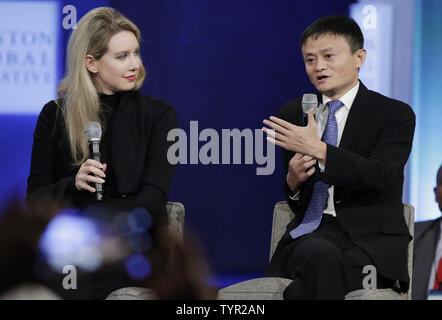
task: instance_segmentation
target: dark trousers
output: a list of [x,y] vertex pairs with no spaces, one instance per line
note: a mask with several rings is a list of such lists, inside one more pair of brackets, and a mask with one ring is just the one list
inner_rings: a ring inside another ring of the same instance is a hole
[[[285,236],[287,243],[271,262],[267,276],[291,278],[293,282],[284,290],[284,299],[344,299],[346,293],[363,288],[363,282],[368,273],[363,273],[364,266],[375,264],[365,251],[354,243],[348,234],[340,226],[336,218],[328,214],[324,214],[320,225],[316,231],[293,240]],[[394,281],[385,278],[377,273],[377,288],[393,288]]]

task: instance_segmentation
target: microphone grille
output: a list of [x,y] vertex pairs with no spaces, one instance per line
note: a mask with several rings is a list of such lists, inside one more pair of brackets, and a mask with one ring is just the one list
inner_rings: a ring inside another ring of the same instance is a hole
[[309,110],[318,106],[318,100],[316,94],[311,94],[307,93],[303,95],[302,102],[303,113],[308,113]]
[[96,122],[88,122],[86,126],[85,134],[86,134],[88,141],[88,142],[99,141],[101,140],[102,131],[101,128],[100,123]]

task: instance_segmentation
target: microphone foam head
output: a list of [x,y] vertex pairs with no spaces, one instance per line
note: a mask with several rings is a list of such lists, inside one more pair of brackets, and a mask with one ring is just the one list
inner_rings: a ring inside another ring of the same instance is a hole
[[313,108],[316,109],[318,106],[318,102],[316,94],[310,94],[306,93],[308,94],[304,94],[302,100],[302,108],[304,113],[308,113],[309,110]]
[[100,123],[96,122],[88,122],[86,126],[86,128],[85,132],[87,136],[88,142],[99,141],[101,140],[102,131],[101,128]]

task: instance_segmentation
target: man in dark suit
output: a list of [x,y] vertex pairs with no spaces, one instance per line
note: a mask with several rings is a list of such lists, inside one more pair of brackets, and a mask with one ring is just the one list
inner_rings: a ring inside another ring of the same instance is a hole
[[408,290],[407,249],[410,236],[403,214],[402,193],[404,167],[410,154],[415,125],[415,117],[411,108],[407,105],[367,89],[358,79],[359,68],[365,63],[366,51],[363,47],[363,35],[355,21],[347,17],[333,16],[319,19],[305,30],[300,41],[307,74],[318,91],[319,110],[315,120],[312,109],[308,114],[308,124],[304,126],[304,117],[300,99],[289,102],[280,109],[279,115],[263,122],[274,130],[262,129],[268,133],[268,139],[283,148],[284,167],[287,173],[284,188],[288,204],[296,216],[289,224],[272,258],[267,275],[295,279],[284,292],[284,299],[344,299],[346,292],[364,288],[363,282],[370,287],[387,288],[397,287],[402,291]]
[[[436,275],[442,255],[442,242],[440,239],[440,235],[442,226],[441,222],[442,217],[432,220],[415,223],[415,233],[413,271],[413,283],[412,298],[415,300],[423,300],[427,299],[429,290],[433,290],[436,280]],[[436,179],[436,186],[434,189],[435,199],[439,206],[440,211],[442,212],[442,164],[439,168]]]

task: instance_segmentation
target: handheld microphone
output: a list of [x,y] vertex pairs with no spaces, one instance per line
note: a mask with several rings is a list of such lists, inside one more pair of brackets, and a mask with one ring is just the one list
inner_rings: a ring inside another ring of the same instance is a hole
[[303,118],[303,122],[304,126],[306,126],[308,121],[307,122],[308,117],[307,114],[313,107],[315,117],[315,119],[318,111],[318,102],[316,94],[310,94],[306,93],[305,95],[304,93],[302,100]]
[[[101,138],[102,132],[100,124],[97,122],[88,122],[86,126],[85,134],[86,134],[88,140],[88,144],[91,158],[95,160],[100,162],[100,157],[99,146]],[[101,183],[95,183],[96,194],[96,198],[99,202],[103,200],[103,189]]]

